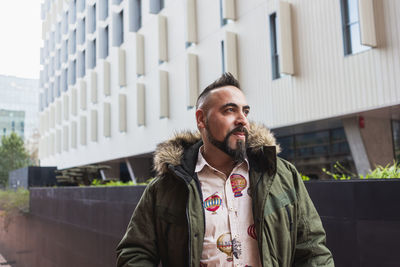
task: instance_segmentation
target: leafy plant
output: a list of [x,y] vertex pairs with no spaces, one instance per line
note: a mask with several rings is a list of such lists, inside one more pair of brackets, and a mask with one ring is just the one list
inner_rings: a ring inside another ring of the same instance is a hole
[[400,178],[400,166],[395,160],[392,166],[389,164],[384,167],[380,165],[376,166],[376,168],[368,173],[364,176],[360,175],[361,180],[362,179],[383,179]]
[[113,180],[107,180],[105,181],[96,179],[92,181],[91,186],[129,186],[142,185],[146,185],[150,183],[154,178],[151,178],[141,183],[133,183],[133,181],[130,181],[125,183],[121,181]]
[[309,181],[310,179],[311,178],[307,176],[300,173],[300,175],[303,181]]
[[322,170],[331,177],[336,180],[348,180],[353,178],[368,179],[383,179],[400,178],[400,165],[396,161],[391,165],[389,164],[384,167],[379,165],[377,165],[375,169],[368,172],[365,176],[360,174],[355,174],[349,171],[338,162],[334,164],[335,173],[329,171],[324,168]]
[[0,155],[0,187],[4,187],[7,185],[9,172],[13,170],[28,166],[30,161],[29,155],[24,146],[24,143],[21,137],[19,137],[16,133],[12,132],[9,136],[4,136],[1,138]]
[[19,214],[25,214],[29,212],[29,191],[22,188],[18,188],[17,191],[7,190],[0,190],[0,212],[1,210],[0,216],[4,217],[4,227],[6,230],[13,217]]

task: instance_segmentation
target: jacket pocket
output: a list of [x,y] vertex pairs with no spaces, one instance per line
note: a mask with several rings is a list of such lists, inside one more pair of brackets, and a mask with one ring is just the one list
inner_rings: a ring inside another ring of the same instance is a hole
[[173,224],[180,225],[184,224],[186,217],[184,211],[183,213],[172,209],[168,207],[160,206],[156,206],[155,209],[156,217],[168,223]]

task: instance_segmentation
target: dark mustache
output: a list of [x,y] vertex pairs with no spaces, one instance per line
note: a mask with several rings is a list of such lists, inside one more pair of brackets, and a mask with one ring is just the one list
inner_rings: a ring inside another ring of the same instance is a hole
[[248,134],[248,131],[246,127],[243,126],[239,126],[235,128],[228,133],[228,136],[237,132],[244,132],[247,138]]

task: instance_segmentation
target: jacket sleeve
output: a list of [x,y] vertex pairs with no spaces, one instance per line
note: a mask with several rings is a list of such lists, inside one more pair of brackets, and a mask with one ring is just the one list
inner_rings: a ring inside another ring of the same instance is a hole
[[126,232],[124,236],[117,247],[117,267],[131,267],[136,266],[140,267],[153,266],[157,266],[159,262],[159,256],[157,248],[155,228],[154,221],[155,221],[153,188],[152,187],[153,182],[148,185],[143,194],[135,210],[134,211]]
[[317,212],[302,180],[298,172],[294,169],[293,171],[294,177],[298,186],[297,194],[298,202],[298,211],[297,240],[294,258],[294,266],[299,267],[304,267],[325,266],[334,267],[334,263],[332,255],[326,244],[326,236],[320,217]]

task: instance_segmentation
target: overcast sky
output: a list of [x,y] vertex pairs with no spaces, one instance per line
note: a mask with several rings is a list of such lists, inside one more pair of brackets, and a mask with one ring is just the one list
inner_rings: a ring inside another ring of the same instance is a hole
[[40,48],[42,44],[41,37],[41,29],[40,8],[41,0],[0,0],[0,75],[11,75],[24,78],[31,78],[38,79],[40,70]]

